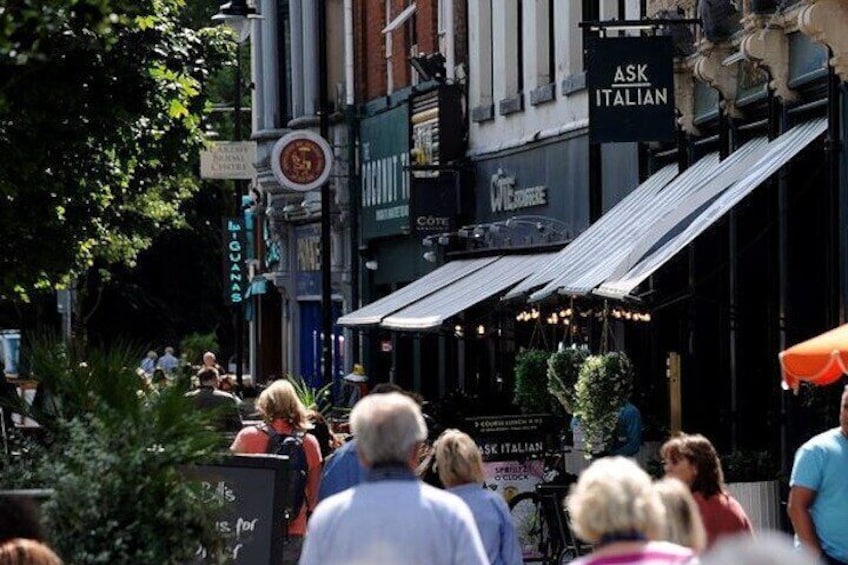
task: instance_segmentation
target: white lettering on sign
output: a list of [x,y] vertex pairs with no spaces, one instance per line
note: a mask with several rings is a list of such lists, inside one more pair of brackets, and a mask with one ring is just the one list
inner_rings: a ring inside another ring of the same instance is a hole
[[416,218],[416,225],[421,228],[437,229],[443,231],[449,229],[449,217],[438,217],[430,215],[431,216],[420,216]]
[[400,205],[388,208],[378,209],[375,214],[376,220],[381,221],[408,217],[409,213],[409,205]]
[[654,88],[649,78],[647,64],[628,64],[617,66],[615,71],[611,88],[600,88],[595,93],[595,103],[597,107],[644,106],[663,105],[668,103],[668,88]]
[[362,194],[361,198],[363,207],[374,207],[397,202],[409,199],[409,172],[407,168],[409,164],[409,156],[406,152],[365,162],[362,166]]
[[[256,517],[247,518],[240,516],[232,516],[231,518],[215,521],[215,528],[224,540],[224,546],[223,550],[233,561],[238,562],[240,553],[247,543],[253,542],[253,535],[257,530],[260,518]],[[236,496],[233,488],[224,481],[213,483],[206,481],[201,482],[203,495],[210,501],[218,500],[228,503],[236,503]],[[208,550],[202,546],[198,546],[195,556],[202,560],[210,556]]]
[[498,169],[497,173],[492,175],[490,183],[490,203],[492,212],[511,211],[519,209],[547,205],[547,186],[541,185],[519,189],[515,188],[515,178],[505,175],[502,169]]

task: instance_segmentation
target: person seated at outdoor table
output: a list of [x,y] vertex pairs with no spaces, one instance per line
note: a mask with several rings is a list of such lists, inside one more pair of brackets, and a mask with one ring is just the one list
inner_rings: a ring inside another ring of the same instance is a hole
[[158,359],[156,367],[161,369],[167,373],[171,373],[175,371],[179,365],[179,359],[174,354],[174,348],[170,346],[165,347],[163,356]]
[[239,408],[240,400],[232,394],[217,389],[219,376],[215,369],[204,368],[197,375],[199,383],[198,388],[185,394],[186,397],[192,400],[197,408],[203,410],[213,410],[217,412],[215,420],[216,430],[224,432],[237,432],[243,427]]
[[491,565],[520,565],[522,561],[521,549],[509,509],[503,497],[484,487],[484,473],[481,453],[473,439],[465,433],[455,429],[447,429],[437,438],[434,445],[436,467],[440,479],[449,492],[458,496],[467,504],[472,513]]
[[630,459],[619,456],[597,459],[581,474],[566,502],[573,530],[580,539],[593,545],[593,552],[572,562],[572,565],[597,565],[614,563],[618,565],[681,565],[690,561],[695,555],[691,549],[666,541],[654,541],[662,537],[665,527],[665,511],[649,475]]
[[155,350],[149,350],[144,358],[140,363],[139,368],[143,373],[147,375],[152,374],[156,367],[158,356]]
[[224,373],[223,368],[217,363],[217,359],[215,354],[210,351],[206,351],[203,355],[202,360],[202,364],[201,369],[206,368],[210,368],[214,369],[218,371],[219,375]]
[[680,434],[668,440],[661,448],[660,453],[662,458],[666,475],[679,479],[689,487],[698,506],[707,534],[707,548],[711,547],[722,536],[745,534],[752,535],[752,525],[743,507],[727,491],[724,481],[722,467],[715,448],[707,438],[699,434]]

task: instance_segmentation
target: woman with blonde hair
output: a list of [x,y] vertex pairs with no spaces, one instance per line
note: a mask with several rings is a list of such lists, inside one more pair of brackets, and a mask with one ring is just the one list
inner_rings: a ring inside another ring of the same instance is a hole
[[619,456],[597,459],[581,474],[566,502],[573,530],[581,539],[595,546],[593,553],[573,561],[572,565],[677,565],[690,562],[695,553],[690,549],[668,541],[654,541],[662,538],[665,530],[665,511],[649,476],[632,460]]
[[460,497],[471,510],[486,551],[489,561],[493,565],[521,565],[522,556],[514,526],[512,522],[509,510],[503,498],[483,486],[484,478],[482,459],[479,449],[470,436],[456,429],[447,429],[439,436],[433,446],[436,468],[440,479],[448,491]]
[[666,442],[661,448],[660,453],[663,460],[666,475],[679,479],[687,485],[692,493],[699,510],[707,535],[707,547],[711,546],[722,536],[752,533],[752,525],[744,509],[726,490],[721,464],[715,448],[707,438],[699,434],[679,434]]
[[0,546],[0,565],[62,565],[62,560],[46,545],[42,542],[36,540],[23,538],[17,538],[3,542]]
[[283,563],[298,563],[306,527],[307,517],[316,506],[318,489],[320,481],[322,458],[320,447],[315,436],[304,432],[310,428],[307,410],[300,400],[292,384],[287,380],[276,380],[262,391],[257,399],[256,407],[263,420],[263,424],[243,428],[238,434],[230,447],[231,451],[238,454],[267,453],[272,435],[290,436],[294,435],[301,438],[308,467],[304,503],[297,514],[286,526]]
[[666,511],[666,523],[665,532],[662,539],[690,548],[697,553],[703,552],[706,547],[706,534],[697,505],[688,487],[678,479],[671,477],[666,477],[655,482],[654,487]]

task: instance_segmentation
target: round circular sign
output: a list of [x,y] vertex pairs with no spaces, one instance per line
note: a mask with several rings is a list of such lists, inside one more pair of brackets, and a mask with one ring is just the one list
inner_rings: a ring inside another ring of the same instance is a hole
[[311,191],[319,187],[327,181],[333,164],[333,155],[329,144],[320,136],[310,131],[299,131],[287,134],[280,138],[274,145],[271,158],[271,163],[273,172],[278,181],[286,188],[299,192]]

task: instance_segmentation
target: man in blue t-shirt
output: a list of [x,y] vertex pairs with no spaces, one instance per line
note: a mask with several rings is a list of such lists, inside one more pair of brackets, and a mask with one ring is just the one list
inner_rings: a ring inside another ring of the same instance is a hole
[[796,453],[790,481],[790,491],[788,505],[788,513],[799,541],[821,556],[824,562],[833,565],[848,565],[848,386],[841,395],[840,426],[815,436],[800,447]]

